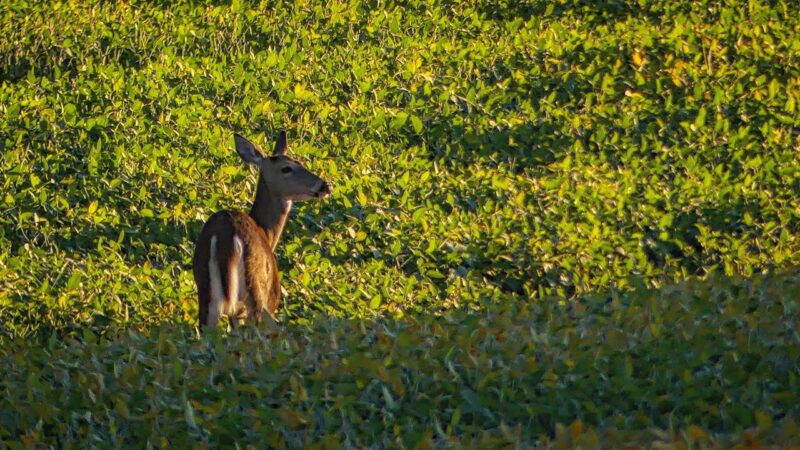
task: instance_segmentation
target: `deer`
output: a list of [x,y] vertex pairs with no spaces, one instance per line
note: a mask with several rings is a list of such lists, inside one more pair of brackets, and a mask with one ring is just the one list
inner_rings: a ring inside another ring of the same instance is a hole
[[199,324],[202,332],[206,327],[215,328],[223,314],[228,317],[231,329],[248,321],[258,324],[263,321],[265,310],[271,323],[277,323],[276,310],[281,300],[280,274],[275,252],[286,224],[293,202],[327,197],[332,193],[329,184],[298,161],[286,155],[287,139],[285,131],[281,131],[271,156],[265,156],[257,146],[239,134],[234,134],[235,148],[242,160],[259,168],[255,197],[249,212],[234,210],[223,210],[215,213],[204,223],[197,241],[193,258],[193,272],[198,291],[199,303]]

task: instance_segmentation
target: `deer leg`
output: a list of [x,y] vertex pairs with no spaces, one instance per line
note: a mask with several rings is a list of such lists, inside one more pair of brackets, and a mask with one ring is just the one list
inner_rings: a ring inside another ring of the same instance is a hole
[[211,299],[209,290],[208,279],[208,274],[206,273],[204,277],[196,277],[196,281],[198,285],[199,309],[199,326],[201,330],[206,327],[210,300]]
[[245,324],[247,316],[246,309],[243,308],[238,311],[236,315],[229,316],[229,320],[231,328],[236,328]]
[[238,236],[234,236],[231,256],[228,265],[228,294],[226,298],[225,313],[228,315],[231,327],[234,328],[243,322],[243,302],[244,298],[247,293],[245,265],[244,260],[244,245],[242,239]]
[[248,320],[260,324],[266,318],[269,325],[273,325],[278,322],[268,307],[270,303],[270,296],[273,290],[268,285],[267,280],[262,278],[251,283],[250,288],[250,295],[248,301],[247,314]]
[[224,299],[225,296],[223,290],[221,268],[218,260],[217,251],[217,236],[212,236],[210,242],[210,255],[208,263],[209,271],[209,298],[208,305],[205,312],[206,325],[210,327],[216,327],[222,312]]

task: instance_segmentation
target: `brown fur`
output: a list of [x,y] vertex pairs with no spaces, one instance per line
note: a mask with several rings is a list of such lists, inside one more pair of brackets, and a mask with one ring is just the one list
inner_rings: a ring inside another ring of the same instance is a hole
[[[277,156],[269,157],[267,161],[251,143],[237,136],[237,150],[245,161],[261,164],[255,199],[249,214],[239,211],[221,211],[212,215],[202,229],[198,239],[193,259],[193,274],[198,287],[199,301],[199,320],[201,328],[208,324],[209,308],[212,301],[209,264],[212,237],[216,236],[216,254],[219,265],[224,303],[223,310],[227,311],[232,326],[247,320],[259,323],[262,319],[262,311],[266,310],[273,321],[281,298],[279,270],[274,252],[285,225],[292,199],[321,198],[330,193],[327,183],[310,173],[298,162],[283,155],[286,145],[284,133],[275,148]],[[234,247],[235,236],[242,240],[243,248],[245,290],[243,303],[237,303],[236,311],[229,311],[231,293],[229,276],[238,264]],[[298,175],[282,180],[276,171],[279,164],[291,164]],[[269,173],[277,188],[272,192],[267,182],[265,170]]]
[[[261,317],[260,311],[266,310],[273,318],[281,297],[279,272],[277,261],[269,243],[265,230],[258,225],[253,218],[241,211],[220,211],[211,216],[201,232],[193,261],[193,269],[200,296],[200,323],[203,327],[207,321],[210,298],[210,279],[208,266],[209,254],[209,244],[212,236],[217,235],[217,252],[219,261],[228,261],[228,267],[236,263],[235,259],[232,259],[234,234],[243,241],[247,287],[247,299],[245,305],[239,305],[240,311],[243,306],[247,310],[242,312],[244,317],[260,323]],[[222,275],[223,292],[229,292],[227,271]]]

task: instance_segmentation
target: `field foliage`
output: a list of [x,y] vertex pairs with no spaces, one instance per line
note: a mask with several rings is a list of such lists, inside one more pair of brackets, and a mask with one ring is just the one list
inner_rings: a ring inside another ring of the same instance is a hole
[[800,445],[800,379],[798,375],[800,306],[790,290],[800,282],[800,274],[751,281],[718,277],[709,282],[690,281],[666,289],[583,297],[564,305],[546,301],[493,306],[480,313],[452,312],[393,320],[354,321],[322,317],[272,333],[252,329],[197,341],[191,328],[163,326],[146,337],[134,332],[98,339],[90,333],[63,342],[53,337],[39,346],[6,348],[0,361],[8,387],[0,399],[0,438],[19,435],[25,443],[82,448],[86,442],[118,448],[153,446],[189,448],[203,442],[221,448],[250,446],[254,448],[429,447],[521,448],[537,443],[558,448],[596,448],[648,442],[674,448],[730,448],[738,444],[755,447],[768,442]]
[[[798,410],[800,214],[800,7],[789,1],[381,1],[162,1],[102,2],[5,0],[0,7],[0,348],[2,379],[0,440],[81,448],[86,441],[124,446],[209,445],[488,446],[490,440],[520,446],[664,441],[701,446],[792,442]],[[235,131],[268,148],[280,129],[288,130],[291,153],[333,184],[332,198],[296,206],[278,252],[285,293],[282,330],[198,339],[193,332],[198,308],[189,262],[202,222],[216,209],[249,207],[256,178],[232,150]]]

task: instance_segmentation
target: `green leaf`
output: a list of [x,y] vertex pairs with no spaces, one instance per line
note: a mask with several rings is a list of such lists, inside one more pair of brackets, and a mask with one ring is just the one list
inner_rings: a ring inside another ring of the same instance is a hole
[[192,406],[190,401],[185,401],[184,406],[184,415],[186,423],[191,429],[198,429],[198,426],[195,420],[194,409]]
[[382,297],[379,295],[375,295],[370,299],[369,306],[371,309],[375,309],[379,308],[382,302]]
[[705,123],[707,112],[705,107],[704,107],[699,110],[695,120],[694,125],[698,128],[702,128],[705,124]]
[[422,121],[418,117],[414,115],[410,115],[409,117],[413,128],[414,130],[417,134],[421,133],[423,129],[423,125]]
[[392,120],[390,123],[390,129],[395,132],[400,131],[405,124],[408,118],[408,114],[404,112],[399,112]]
[[436,269],[431,269],[426,272],[427,276],[431,278],[438,279],[442,279],[446,278],[446,276]]
[[74,271],[69,278],[67,282],[65,287],[67,290],[71,290],[77,288],[80,284],[82,277],[80,272]]

